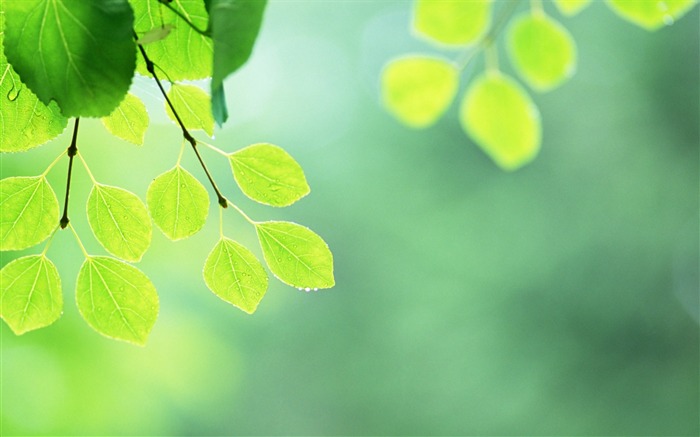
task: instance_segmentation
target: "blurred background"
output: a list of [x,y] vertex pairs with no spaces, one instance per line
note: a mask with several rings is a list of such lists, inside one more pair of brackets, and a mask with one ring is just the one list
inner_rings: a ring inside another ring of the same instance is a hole
[[[456,105],[432,128],[416,132],[397,123],[379,104],[379,72],[389,58],[411,52],[438,53],[411,34],[409,1],[271,1],[252,60],[226,83],[231,119],[212,142],[230,152],[255,142],[271,142],[287,149],[304,167],[313,193],[290,208],[276,209],[255,204],[237,191],[225,158],[203,150],[225,194],[255,219],[290,220],[305,224],[325,238],[334,253],[337,287],[308,295],[275,280],[253,317],[215,297],[202,282],[202,264],[218,237],[218,212],[213,204],[206,229],[190,239],[173,244],[154,228],[153,245],[140,264],[159,290],[161,313],[145,349],[101,337],[82,321],[75,306],[74,284],[83,257],[69,232],[58,233],[48,254],[60,270],[65,299],[65,315],[50,327],[18,337],[1,324],[2,435],[295,435],[410,435],[699,435],[698,251],[700,52],[698,7],[672,26],[650,33],[618,18],[599,0],[575,18],[563,18],[548,1],[544,8],[569,29],[579,46],[579,70],[570,82],[548,94],[533,94],[543,116],[544,143],[535,162],[512,174],[501,171],[460,131]],[[137,79],[133,91],[148,100],[152,124],[141,149],[111,137],[96,119],[81,124],[79,148],[99,182],[121,186],[144,197],[150,180],[175,165],[181,141],[180,131],[167,120],[154,84]],[[39,174],[70,142],[70,128],[59,139],[27,153],[1,156],[2,177]],[[72,221],[91,254],[104,253],[92,237],[82,211],[91,184],[78,165],[71,197]],[[227,209],[224,233],[260,253],[252,227]],[[48,175],[61,199],[67,162],[62,162]],[[484,67],[479,56],[462,75],[464,84]],[[1,254],[2,266],[22,254],[41,251],[42,247]],[[197,176],[205,177],[188,150],[183,164]],[[512,72],[502,49],[501,68]]]

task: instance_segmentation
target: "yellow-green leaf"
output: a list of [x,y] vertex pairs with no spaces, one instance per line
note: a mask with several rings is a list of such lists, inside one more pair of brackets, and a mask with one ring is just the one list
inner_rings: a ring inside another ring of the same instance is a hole
[[567,30],[552,18],[542,14],[531,14],[527,13],[515,19],[509,30],[508,37],[508,44],[509,54],[516,69],[530,86],[539,91],[548,91],[560,85],[575,73],[577,58],[575,42]]
[[663,26],[672,24],[692,9],[697,4],[697,0],[607,0],[608,6],[617,14],[624,19],[644,28],[651,31],[656,30]]
[[451,63],[442,59],[425,56],[408,56],[391,61],[383,70],[381,80],[383,103],[390,113],[406,125],[417,128],[427,127],[435,123],[449,107],[455,96],[458,86],[458,69]]
[[[213,135],[214,121],[211,111],[210,96],[201,88],[193,85],[181,84],[173,84],[167,94],[186,128],[192,130],[204,130],[210,137]],[[176,118],[166,102],[166,112],[173,122],[176,122]]]
[[587,7],[592,3],[592,0],[554,0],[555,4],[561,13],[567,16],[573,16],[577,14]]
[[144,104],[139,98],[129,92],[125,98],[112,114],[101,119],[104,125],[110,133],[120,138],[137,145],[142,145],[144,141],[144,136],[149,123],[148,113]]
[[44,176],[35,177],[11,177],[0,180],[0,250],[21,250],[35,245],[46,239],[58,227],[59,217],[59,207],[57,199],[53,190]]
[[491,22],[492,0],[472,0],[466,1],[444,0],[416,0],[414,11],[413,26],[417,33],[439,43],[453,45],[464,45],[476,43],[487,31]]
[[0,270],[0,314],[16,335],[50,325],[62,315],[63,302],[60,279],[57,269],[47,257],[43,255],[30,255],[13,260]]
[[541,139],[541,125],[539,111],[525,90],[512,79],[498,72],[488,72],[473,80],[462,102],[460,110],[460,122],[467,134],[501,167],[506,170],[514,170],[531,161],[539,151]]
[[205,282],[210,290],[222,299],[250,314],[254,313],[265,293],[268,285],[268,278],[262,265],[251,251],[238,243],[228,238],[222,238],[208,256],[204,266],[203,274]]

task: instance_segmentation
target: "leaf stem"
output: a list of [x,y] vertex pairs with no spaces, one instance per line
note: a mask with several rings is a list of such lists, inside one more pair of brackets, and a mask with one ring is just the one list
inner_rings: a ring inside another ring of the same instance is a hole
[[220,238],[222,239],[224,238],[223,229],[223,208],[219,208],[219,228]]
[[232,203],[229,204],[240,214],[244,217],[244,219],[254,226],[258,223],[257,222],[253,220],[244,212],[236,205]]
[[45,256],[57,231],[60,229],[60,226],[57,226],[51,234],[41,254],[41,256]]
[[[164,89],[155,71],[154,64],[147,55],[145,50],[142,45],[137,43],[137,45],[144,59],[148,71],[153,77],[157,85],[174,115],[182,131],[184,139],[189,142],[203,169],[217,197],[218,202],[221,207],[226,208],[228,204],[227,200],[221,193],[213,179],[197,148],[197,142],[184,125],[182,121]],[[138,39],[134,30],[134,38]]]
[[80,238],[74,228],[72,224],[68,225],[68,226],[71,230],[82,252],[86,258],[90,258],[90,256],[86,250]]
[[50,172],[50,171],[67,152],[68,151],[64,150],[55,158],[53,162],[51,162],[44,172],[40,175],[44,177]]
[[178,167],[181,165],[181,162],[183,155],[185,147],[185,140],[183,139],[178,157],[176,164]]
[[94,185],[99,185],[89,168],[86,161],[85,160],[82,156],[82,154],[77,154],[80,159],[84,168],[85,169],[93,184]]
[[198,143],[203,145],[220,154],[224,156],[228,157],[230,154],[220,149],[215,146],[202,141],[199,141],[198,139]]
[[61,229],[64,229],[68,225],[70,221],[68,217],[68,207],[72,173],[73,161],[74,157],[77,153],[77,137],[79,126],[79,117],[75,119],[73,134],[71,143],[66,152],[69,157],[69,164],[67,176],[66,191],[65,195],[63,215],[59,222]]
[[202,30],[197,27],[191,20],[178,10],[170,4],[172,0],[158,0],[158,2],[165,6],[174,13],[188,25],[196,32],[203,36],[211,37],[210,33]]

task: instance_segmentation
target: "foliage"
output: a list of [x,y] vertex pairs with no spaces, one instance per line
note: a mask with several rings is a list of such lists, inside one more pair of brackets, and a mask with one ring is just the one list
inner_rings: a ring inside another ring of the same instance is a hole
[[[190,132],[200,130],[213,138],[215,124],[227,120],[223,80],[245,64],[252,52],[263,18],[266,0],[31,0],[0,3],[0,89],[2,96],[0,147],[1,152],[22,152],[45,143],[63,132],[70,118],[74,118],[71,144],[39,176],[13,176],[0,180],[0,250],[22,250],[48,240],[41,254],[19,257],[1,269],[2,297],[0,315],[17,335],[49,325],[60,317],[63,304],[59,272],[46,255],[56,231],[68,228],[73,233],[85,257],[76,282],[76,302],[81,315],[92,328],[107,337],[144,345],[158,315],[158,296],[151,280],[131,263],[138,263],[151,245],[153,223],[169,240],[182,240],[199,232],[207,220],[210,203],[206,188],[180,162],[188,142],[204,170],[220,208],[236,210],[255,228],[267,266],[283,282],[306,291],[334,286],[332,254],[323,239],[305,227],[289,222],[256,222],[222,195],[199,152],[202,145],[224,156],[232,167],[234,179],[245,195],[262,204],[283,207],[293,204],[311,191],[301,167],[283,148],[270,144],[258,144],[230,153],[194,138]],[[147,203],[127,190],[98,182],[77,147],[80,117],[100,117],[106,129],[118,138],[142,146],[149,119],[145,104],[128,90],[135,74],[151,76],[165,99],[167,116],[182,130],[184,140],[175,167],[155,177],[147,192]],[[223,213],[220,239],[204,263],[204,282],[218,296],[249,314],[254,312],[268,288],[267,272],[251,250],[223,235]],[[69,198],[73,165],[76,156],[93,183],[85,208],[91,233],[110,256],[88,254],[69,218]],[[56,193],[46,177],[58,161],[67,157],[69,162],[62,217]],[[178,81],[211,78],[211,95],[197,86]],[[169,81],[169,89],[163,86],[161,74]]]

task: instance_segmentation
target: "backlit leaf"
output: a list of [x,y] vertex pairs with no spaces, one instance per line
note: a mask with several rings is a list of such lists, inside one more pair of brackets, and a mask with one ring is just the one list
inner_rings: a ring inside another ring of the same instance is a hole
[[0,314],[15,334],[19,335],[29,331],[47,326],[56,321],[62,315],[63,302],[60,278],[57,270],[53,263],[43,255],[30,255],[13,260],[0,270]]
[[302,169],[298,163],[285,151],[281,148],[271,144],[262,143],[252,145],[228,155],[235,179],[243,192],[252,199],[261,203],[278,207],[282,207],[290,205],[309,193],[310,189]]
[[76,302],[81,315],[91,327],[104,336],[140,345],[144,345],[158,315],[159,305],[156,289],[147,276],[135,267],[113,258],[96,256],[87,258],[81,267],[76,283]]
[[108,115],[117,107],[127,92],[134,72],[136,52],[132,34],[133,14],[127,0],[95,1],[65,0],[23,0],[3,2],[6,16],[4,49],[7,58],[26,85],[47,105],[53,100],[57,102],[64,116],[88,116],[99,117]]
[[35,177],[11,177],[0,180],[0,250],[21,250],[35,245],[46,239],[58,227],[59,217],[59,206],[55,193],[44,176]]
[[624,19],[644,28],[651,31],[656,30],[664,25],[668,25],[672,24],[688,12],[697,4],[697,0],[607,0],[608,6],[617,14]]
[[266,262],[273,274],[286,284],[303,289],[331,288],[335,283],[333,272],[333,258],[330,250],[322,238],[306,227],[290,222],[269,221],[256,224],[256,230]]
[[196,178],[180,166],[177,166],[157,177],[148,188],[147,197],[148,206],[155,223],[170,240],[179,240],[193,235],[199,231],[205,224],[209,209],[209,199],[206,189]]
[[144,104],[139,98],[129,92],[125,98],[117,108],[108,116],[101,119],[103,124],[111,134],[137,145],[142,145],[149,122],[148,113]]
[[541,125],[539,111],[525,90],[512,79],[498,72],[488,72],[473,80],[462,102],[460,110],[460,121],[463,128],[472,139],[501,167],[506,170],[514,170],[532,160],[539,151],[541,140]]
[[160,41],[166,38],[170,33],[174,27],[172,24],[167,24],[160,27],[153,28],[138,38],[137,43],[141,45],[145,45]]
[[152,235],[152,228],[147,209],[141,200],[134,194],[118,187],[96,184],[91,191],[87,203],[87,214],[89,224],[96,238],[107,251],[115,256],[128,261],[138,262],[149,247]]
[[268,285],[268,278],[262,265],[248,249],[236,242],[223,237],[217,244],[207,258],[203,272],[204,279],[209,289],[222,299],[250,314],[254,312],[265,293]]
[[488,30],[491,20],[492,0],[472,0],[466,1],[444,0],[417,0],[415,4],[413,24],[415,30],[421,35],[440,43],[454,45],[464,45],[476,43]]
[[[202,89],[194,85],[178,84],[173,84],[167,94],[186,128],[190,130],[204,130],[210,137],[213,135],[214,123],[211,110],[210,96]],[[166,112],[173,122],[176,122],[176,118],[166,102]]]
[[558,86],[574,74],[576,67],[576,47],[573,39],[565,28],[548,16],[541,14],[525,14],[515,19],[509,30],[508,39],[509,54],[514,65],[518,71],[531,87],[540,91],[548,91]]
[[382,91],[382,100],[387,109],[399,120],[409,126],[417,128],[427,127],[435,123],[438,118],[442,116],[452,102],[456,94],[459,80],[457,68],[451,63],[442,59],[424,56],[409,56],[391,61],[383,70],[381,79]]
[[555,4],[562,14],[569,16],[572,16],[577,14],[587,7],[592,3],[592,0],[554,0]]

